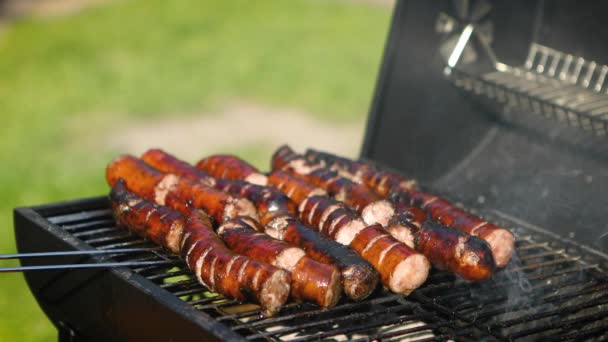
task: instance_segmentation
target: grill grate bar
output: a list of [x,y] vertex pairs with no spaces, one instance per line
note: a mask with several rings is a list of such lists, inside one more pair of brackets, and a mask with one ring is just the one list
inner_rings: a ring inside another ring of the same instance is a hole
[[188,270],[184,269],[180,269],[180,270],[172,272],[161,273],[147,276],[145,277],[149,280],[164,280],[164,279],[173,277],[186,275],[190,275],[192,273]]
[[506,320],[490,325],[489,328],[492,329],[499,327],[504,328],[524,323],[531,321],[553,316],[560,315],[567,313],[576,312],[588,308],[608,303],[608,299],[598,300],[600,298],[606,297],[608,293],[604,293],[603,295],[598,298],[571,306],[567,308],[561,308],[543,312],[527,315],[516,319]]
[[117,228],[113,227],[103,227],[105,228],[100,228],[96,229],[83,231],[81,232],[77,232],[73,233],[73,236],[86,239],[86,238],[91,236],[96,235],[111,233],[117,231]]
[[177,287],[191,287],[196,286],[200,288],[203,288],[199,282],[195,279],[186,279],[188,280],[176,281],[178,282],[165,283],[158,285],[162,288],[167,289],[165,290],[170,290]]
[[[295,319],[310,318],[318,317],[319,315],[327,312],[327,309],[318,309],[314,310],[297,312],[289,315],[283,315],[264,319],[254,322],[248,322],[247,326],[260,327]],[[397,299],[402,298],[402,295],[392,295],[378,298],[365,302],[360,302],[348,303],[331,308],[333,313],[360,308],[364,306],[378,305],[397,300]],[[221,320],[237,318],[241,318],[236,316],[225,316],[221,318]],[[233,330],[241,329],[241,326],[234,326]],[[247,328],[244,325],[243,328]]]
[[588,322],[594,322],[600,320],[608,316],[608,310],[606,310],[598,313],[594,313],[579,317],[571,319],[554,321],[549,324],[544,326],[540,326],[524,330],[520,330],[517,332],[509,335],[508,337],[514,339],[523,337],[552,330],[560,330],[562,331],[570,329],[572,325],[579,325],[575,328],[580,328],[581,325],[584,325]]
[[111,233],[111,234],[103,236],[104,237],[94,238],[90,239],[86,241],[87,243],[92,245],[99,244],[104,244],[108,242],[112,242],[112,241],[128,239],[133,237],[133,235],[129,232],[117,230],[118,231],[112,232]]
[[54,224],[61,225],[72,222],[73,223],[81,221],[91,221],[92,219],[103,218],[111,217],[112,213],[110,208],[106,209],[101,209],[84,211],[80,212],[54,216],[49,217],[45,218],[50,222]]
[[502,272],[507,273],[513,273],[523,271],[533,270],[548,266],[559,265],[559,264],[579,262],[580,257],[566,257],[568,258],[563,258],[546,262],[516,267],[506,269]]
[[76,234],[75,232],[79,230],[87,230],[95,228],[97,226],[112,226],[113,229],[119,229],[114,226],[114,219],[111,217],[97,220],[83,222],[74,224],[62,225],[62,228],[72,233],[72,234]]
[[[225,298],[220,301],[218,300],[220,299],[216,299],[220,302],[203,305],[198,305],[194,306],[199,310],[210,309],[219,309],[223,307],[236,305],[241,304],[241,302],[237,300],[229,299],[225,299]],[[261,310],[256,308],[255,312],[260,312]]]
[[[351,342],[376,341],[385,341],[394,337],[403,336],[403,335],[424,332],[428,335],[432,334],[434,330],[448,325],[448,322],[443,322],[439,323],[434,323],[426,325],[421,325],[416,327],[395,331],[371,335],[371,336],[348,340]],[[438,336],[427,337],[413,340],[414,336],[407,336],[407,341],[423,342],[424,341],[446,341],[451,339],[451,337],[443,335],[436,335]]]
[[[259,317],[256,319],[251,319],[246,322],[256,322],[262,320],[266,320],[274,322],[281,320],[286,320],[290,318],[294,318],[299,315],[302,316],[310,316],[313,312],[320,313],[327,312],[327,309],[317,309],[313,310],[307,310],[301,311],[295,314],[284,314],[280,316],[272,317],[268,318],[264,317]],[[254,311],[241,312],[232,314],[228,314],[221,317],[218,317],[218,321],[230,320],[234,320],[238,322],[238,320],[249,317],[258,312],[258,310],[252,310]],[[299,308],[305,304],[293,302],[295,303],[289,303],[283,306],[283,310],[286,311],[295,308]],[[343,306],[338,306],[333,309],[340,308]]]
[[208,297],[192,300],[187,300],[186,302],[194,306],[198,305],[202,305],[211,303],[215,301],[226,299],[224,296],[220,295],[217,295],[212,297]]
[[[528,297],[524,297],[513,302],[505,304],[490,310],[473,312],[476,320],[479,320],[490,316],[502,314],[509,312],[513,313],[522,310],[529,310],[531,305],[541,304],[546,304],[554,302],[561,302],[587,294],[597,292],[597,285],[586,289],[577,289],[565,294],[550,294],[542,298],[535,298],[529,302]],[[465,315],[471,313],[470,311],[465,313],[461,312],[458,314]],[[559,291],[559,287],[555,287],[556,291]],[[454,311],[460,311],[458,307]],[[607,286],[601,285],[602,289]]]
[[[513,305],[517,305],[522,301],[528,302],[527,296],[531,296],[535,299],[542,299],[542,297],[536,297],[535,294],[539,295],[551,291],[559,291],[569,286],[580,284],[579,279],[571,279],[571,280],[563,282],[559,284],[552,284],[543,283],[533,287],[534,292],[526,293],[526,296],[522,296],[513,302]],[[504,301],[509,299],[509,293],[502,293],[497,296],[492,295],[493,292],[482,294],[475,294],[476,299],[487,298],[494,302]],[[455,311],[460,311],[468,308],[477,307],[479,305],[469,299],[471,298],[463,298],[464,302],[459,304],[453,305]],[[589,288],[594,288],[598,284],[593,283]],[[577,289],[573,292],[581,291],[581,289]],[[548,296],[543,299],[547,300]],[[565,295],[564,293],[559,295]]]
[[[293,342],[312,340],[312,339],[317,340],[326,338],[332,336],[370,330],[379,326],[384,326],[409,322],[414,322],[421,321],[425,319],[430,319],[436,316],[433,314],[420,314],[416,315],[408,315],[385,320],[381,322],[375,322],[353,325],[346,327],[331,330],[327,332],[323,332],[319,334],[291,340]],[[449,325],[448,321],[447,322],[436,323],[434,327],[437,327]],[[422,330],[422,327],[415,327],[417,328],[411,328],[416,332]],[[425,326],[427,329],[432,331],[433,327]],[[253,339],[253,337],[248,336],[248,339]],[[266,336],[270,333],[262,335]]]
[[[271,332],[273,334],[282,335],[303,329],[327,325],[331,324],[332,325],[344,321],[360,320],[367,319],[371,316],[382,314],[388,314],[408,309],[412,309],[413,305],[410,303],[397,306],[385,308],[374,311],[369,311],[362,313],[353,313],[343,316],[337,318],[333,317],[328,319],[316,320],[313,322],[304,323],[279,329]],[[409,320],[417,319],[421,319],[430,315],[424,316],[422,315],[404,316],[412,318]],[[372,322],[373,326],[378,326],[383,325],[382,321],[378,322]],[[265,332],[261,334],[265,336],[270,333]]]
[[130,247],[140,245],[149,245],[149,243],[143,240],[138,239],[134,239],[134,240],[127,241],[115,243],[110,244],[101,246],[96,246],[96,248],[101,249],[108,249],[119,248]]

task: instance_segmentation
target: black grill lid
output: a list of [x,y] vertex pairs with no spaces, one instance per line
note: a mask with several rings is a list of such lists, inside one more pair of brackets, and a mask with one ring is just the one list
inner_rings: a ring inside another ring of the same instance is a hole
[[[586,97],[598,83],[602,87],[596,96],[603,101],[607,99],[608,81],[600,82],[602,70],[608,70],[608,51],[605,46],[608,30],[598,28],[602,21],[602,2],[582,1],[419,1],[398,1],[395,11],[367,127],[362,156],[380,162],[417,178],[430,189],[469,206],[495,209],[608,252],[608,222],[605,215],[608,209],[608,115],[572,112],[573,103],[557,105],[559,99],[539,100],[511,84],[492,82],[492,77],[507,75],[496,71],[478,38],[470,40],[456,65],[447,71],[448,53],[469,23],[490,41],[489,45],[498,60],[538,76],[537,65],[546,65],[541,77],[549,79],[548,73],[553,61],[552,54],[543,61],[542,54],[532,55],[533,42],[564,52],[556,64],[557,71],[566,69],[571,77],[575,75],[578,56],[585,56],[576,84],[550,83],[557,87],[566,87],[566,94],[578,91]],[[569,68],[564,68],[569,53],[573,55]],[[588,85],[584,87],[586,75],[590,75]],[[532,60],[526,70],[526,58]],[[451,19],[452,26],[444,24]],[[586,114],[593,115],[594,122]]]

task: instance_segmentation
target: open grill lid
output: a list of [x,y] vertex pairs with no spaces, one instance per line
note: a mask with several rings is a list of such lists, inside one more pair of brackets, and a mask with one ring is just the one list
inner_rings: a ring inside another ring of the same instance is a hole
[[432,191],[470,206],[495,209],[604,251],[608,251],[608,222],[605,215],[608,207],[608,67],[607,30],[602,29],[601,3],[589,1],[456,1],[398,1],[368,122],[362,156],[392,167],[418,179]]

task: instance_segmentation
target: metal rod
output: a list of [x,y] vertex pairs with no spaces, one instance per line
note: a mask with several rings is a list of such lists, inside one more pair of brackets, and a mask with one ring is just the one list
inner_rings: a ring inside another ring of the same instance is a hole
[[151,248],[129,248],[121,249],[99,250],[89,250],[67,251],[41,252],[28,253],[6,254],[0,254],[0,260],[19,259],[29,258],[48,257],[64,256],[85,255],[97,255],[120,254],[132,253],[153,252],[159,250],[156,246]]
[[70,264],[50,265],[22,266],[0,268],[0,273],[15,272],[37,271],[46,270],[80,269],[91,268],[91,269],[100,268],[129,267],[142,266],[159,265],[172,264],[172,261],[141,261],[137,262],[119,262],[97,263]]

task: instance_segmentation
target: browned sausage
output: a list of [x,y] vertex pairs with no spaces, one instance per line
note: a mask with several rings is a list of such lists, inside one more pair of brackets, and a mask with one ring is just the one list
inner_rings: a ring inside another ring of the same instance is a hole
[[512,233],[506,229],[488,222],[457,207],[448,201],[444,199],[421,192],[413,190],[408,190],[407,192],[403,191],[396,193],[391,197],[397,206],[401,207],[411,205],[417,206],[425,210],[432,219],[444,225],[455,228],[471,235],[480,237],[490,245],[495,262],[498,267],[502,267],[506,265],[512,256],[514,248],[514,237]]
[[292,150],[288,146],[284,145],[275,152],[272,158],[272,164],[275,169],[279,169],[301,178],[323,189],[340,201],[359,212],[366,223],[370,224],[379,223],[385,226],[395,211],[392,203],[377,194],[365,185],[357,183],[345,177],[320,165],[312,165],[307,162],[303,156],[297,154]]
[[343,293],[353,300],[362,300],[371,294],[377,285],[379,277],[378,274],[372,266],[351,249],[334,241],[322,236],[316,231],[305,225],[295,218],[287,217],[281,217],[274,221],[272,231],[267,227],[266,232],[272,234],[278,234],[277,238],[288,242],[304,249],[307,254],[317,261],[328,263],[335,264],[339,267],[342,278]]
[[318,151],[310,150],[307,153],[307,161],[325,165],[345,175],[350,175],[353,179],[357,179],[371,187],[378,193],[385,197],[392,193],[391,198],[396,206],[407,206],[414,205],[420,207],[430,214],[431,219],[447,226],[452,227],[472,235],[478,236],[488,242],[491,248],[494,259],[498,267],[504,267],[511,259],[514,249],[514,235],[506,229],[488,222],[457,207],[445,199],[415,190],[416,185],[415,181],[406,178],[394,172],[379,169],[371,164],[361,161],[354,161]]
[[373,265],[380,274],[382,282],[385,286],[395,293],[408,294],[423,284],[427,278],[430,267],[428,259],[423,255],[417,252],[395,239],[383,229],[381,225],[377,224],[365,228],[356,236],[350,244],[351,249],[352,248]]
[[330,307],[335,305],[341,296],[341,284],[340,273],[336,266],[318,262],[307,256],[302,249],[291,246],[285,242],[273,238],[266,234],[258,232],[254,228],[256,224],[249,218],[236,218],[228,221],[219,227],[218,234],[233,251],[250,257],[255,260],[262,261],[291,272],[291,294],[294,298],[315,303],[323,307]]
[[237,254],[228,249],[213,231],[211,227],[207,225],[194,213],[186,220],[178,213],[166,207],[155,204],[127,191],[124,182],[121,180],[116,182],[110,194],[114,217],[120,226],[125,226],[139,235],[168,248],[181,256],[200,282],[211,290],[229,298],[252,301],[261,305],[266,315],[272,315],[281,309],[288,297],[290,289],[289,283],[290,279],[289,273],[265,263],[258,262]]
[[353,160],[317,150],[308,149],[305,154],[306,160],[310,163],[324,165],[330,169],[340,173],[342,175],[355,181],[366,184],[382,196],[387,196],[392,192],[403,189],[413,189],[417,188],[417,184],[416,180],[406,178],[396,173],[385,170],[380,170],[370,163],[362,161]]
[[[264,225],[279,216],[295,214],[296,209],[294,203],[281,192],[272,187],[262,186],[258,185],[242,180],[216,179],[211,175],[179,159],[164,151],[157,149],[150,149],[141,156],[142,160],[160,171],[174,174],[205,185],[210,186],[233,195],[249,199],[256,206],[259,216],[259,221]],[[216,158],[217,162],[226,161],[229,163],[228,167],[233,164],[236,157],[231,158]],[[217,169],[222,167],[218,164],[213,164]],[[242,162],[243,165],[248,166],[246,162]]]
[[233,196],[220,191],[172,174],[164,174],[151,167],[138,158],[128,155],[124,155],[117,158],[109,164],[106,170],[106,180],[112,187],[121,177],[125,182],[127,188],[143,197],[162,205],[166,204],[170,206],[183,206],[189,202],[193,207],[202,209],[210,215],[220,224],[226,219],[239,216],[249,216],[257,218],[257,214],[254,206],[249,200]]
[[268,182],[285,194],[298,205],[306,198],[313,195],[327,195],[326,191],[309,183],[304,180],[296,178],[283,171],[278,171],[274,170],[268,177]]
[[236,180],[244,180],[251,183],[259,185],[267,185],[267,178],[254,167],[243,161],[237,157],[230,155],[214,155],[200,160],[196,165],[196,167],[210,174],[216,178],[222,178]]
[[379,272],[382,283],[393,292],[407,294],[420,286],[428,276],[430,265],[426,257],[400,242],[387,233],[378,225],[367,227],[358,214],[330,197],[321,195],[312,195],[299,204],[301,220],[315,228],[324,235],[352,248]]
[[[236,180],[216,179],[205,172],[161,150],[154,149],[148,151],[142,155],[142,159],[154,167],[164,172],[174,173],[194,181],[199,181],[211,185],[220,190],[247,198],[256,205],[264,231],[275,238],[286,241],[305,250],[306,254],[318,261],[337,265],[340,269],[345,294],[352,299],[358,300],[366,297],[372,292],[378,282],[378,276],[374,269],[364,260],[346,247],[321,236],[316,232],[304,226],[293,218],[296,211],[294,203],[285,195],[273,187],[256,185],[242,180]],[[249,165],[243,161],[242,165]],[[229,163],[234,159],[228,159]],[[215,160],[219,163],[223,160]]]

